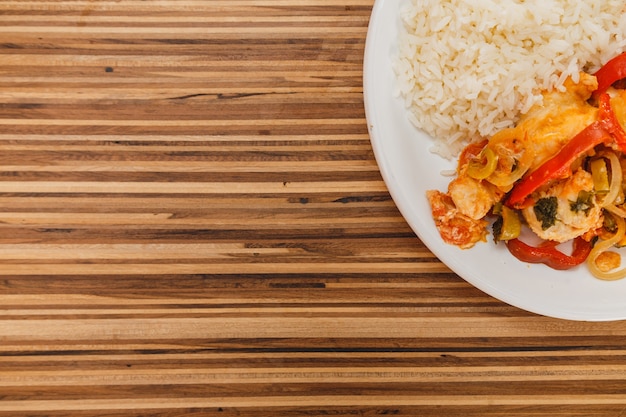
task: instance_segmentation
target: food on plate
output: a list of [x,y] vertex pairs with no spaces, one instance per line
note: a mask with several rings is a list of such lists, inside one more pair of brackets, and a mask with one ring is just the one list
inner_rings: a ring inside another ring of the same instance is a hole
[[[620,269],[621,256],[612,248],[626,246],[626,177],[623,173],[626,166],[626,51],[611,59],[594,74],[583,72],[565,79],[561,88],[553,88],[542,92],[542,100],[534,104],[513,126],[499,130],[487,139],[468,144],[459,155],[455,178],[451,180],[446,191],[429,190],[427,194],[435,223],[444,241],[465,249],[487,240],[489,225],[495,242],[503,242],[514,256],[525,262],[543,263],[555,269],[568,269],[586,262],[594,276],[608,280],[626,277],[626,268]],[[530,243],[520,236],[528,229],[539,243]],[[572,244],[569,250],[562,249],[561,244]]]
[[626,46],[626,14],[624,0],[408,0],[401,11],[402,23],[394,67],[397,83],[397,93],[404,99],[410,121],[433,138],[433,151],[447,158],[455,158],[468,143],[481,141],[506,128],[515,126],[521,116],[544,99],[543,91],[564,91],[566,80],[571,79],[576,85],[580,71],[593,73],[613,56],[623,51]]
[[[401,12],[402,25],[394,67],[398,96],[403,97],[409,120],[432,138],[432,151],[448,159],[458,159],[455,175],[446,190],[429,190],[427,195],[438,230],[446,242],[467,249],[493,235],[495,241],[505,245],[513,255],[526,262],[543,263],[555,269],[568,269],[586,262],[594,275],[604,279],[616,279],[626,276],[626,268],[620,270],[621,258],[612,248],[626,245],[625,177],[621,171],[626,168],[626,91],[620,83],[626,76],[626,6],[622,0],[407,0]],[[524,240],[529,234],[535,241]]]

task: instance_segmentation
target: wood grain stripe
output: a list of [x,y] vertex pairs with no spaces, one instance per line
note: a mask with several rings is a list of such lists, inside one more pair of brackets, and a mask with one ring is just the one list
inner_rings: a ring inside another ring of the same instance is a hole
[[[436,406],[453,401],[457,406],[466,405],[494,406],[509,405],[557,405],[561,406],[592,405],[626,405],[626,399],[619,395],[604,395],[588,396],[584,398],[574,398],[566,396],[520,396],[516,398],[489,395],[481,396],[454,396],[444,395],[427,398],[416,398],[409,396],[380,396],[363,397],[359,396],[309,396],[305,398],[284,397],[274,396],[269,399],[261,397],[239,397],[206,399],[202,398],[168,399],[150,398],[125,401],[121,399],[64,402],[54,401],[34,401],[31,406],[34,411],[42,411],[107,410],[129,410],[157,408],[173,409],[233,407],[239,408],[254,407],[295,407],[324,406],[331,403],[339,407],[348,406],[426,406]],[[7,402],[0,406],[1,411],[25,411],[19,403]]]

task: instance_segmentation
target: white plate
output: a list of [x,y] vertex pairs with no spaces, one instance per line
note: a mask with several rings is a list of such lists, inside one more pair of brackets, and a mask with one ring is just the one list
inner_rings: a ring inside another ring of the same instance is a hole
[[540,264],[525,264],[511,256],[503,244],[495,245],[491,239],[468,250],[459,249],[442,241],[432,219],[429,205],[424,192],[429,189],[445,190],[450,179],[439,175],[441,171],[454,168],[454,163],[443,159],[429,152],[431,138],[414,128],[407,119],[403,101],[393,95],[395,78],[391,64],[401,23],[399,15],[402,0],[377,0],[373,9],[367,35],[364,65],[364,92],[366,116],[373,149],[382,175],[394,201],[402,214],[415,233],[438,258],[457,274],[482,291],[513,306],[542,315],[573,320],[602,321],[626,319],[626,280],[608,282],[595,279],[583,265],[568,271],[556,271]]

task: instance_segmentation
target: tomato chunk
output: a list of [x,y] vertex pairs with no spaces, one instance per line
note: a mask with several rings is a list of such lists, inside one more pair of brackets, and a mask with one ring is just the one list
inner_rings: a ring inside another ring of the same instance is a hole
[[594,74],[598,82],[598,89],[593,93],[593,97],[597,99],[600,95],[604,94],[611,85],[620,80],[626,78],[626,52],[625,52],[611,59]]

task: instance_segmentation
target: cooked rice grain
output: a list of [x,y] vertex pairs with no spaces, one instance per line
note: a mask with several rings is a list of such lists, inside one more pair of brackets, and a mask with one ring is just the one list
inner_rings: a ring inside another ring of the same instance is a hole
[[433,151],[447,158],[455,157],[467,143],[490,136],[500,129],[510,126],[535,103],[540,102],[542,89],[562,88],[563,81],[570,75],[576,81],[580,70],[593,71],[614,56],[626,50],[626,7],[621,0],[411,0],[401,12],[404,25],[399,35],[398,56],[394,63],[399,93],[405,100],[411,122],[435,139]]

